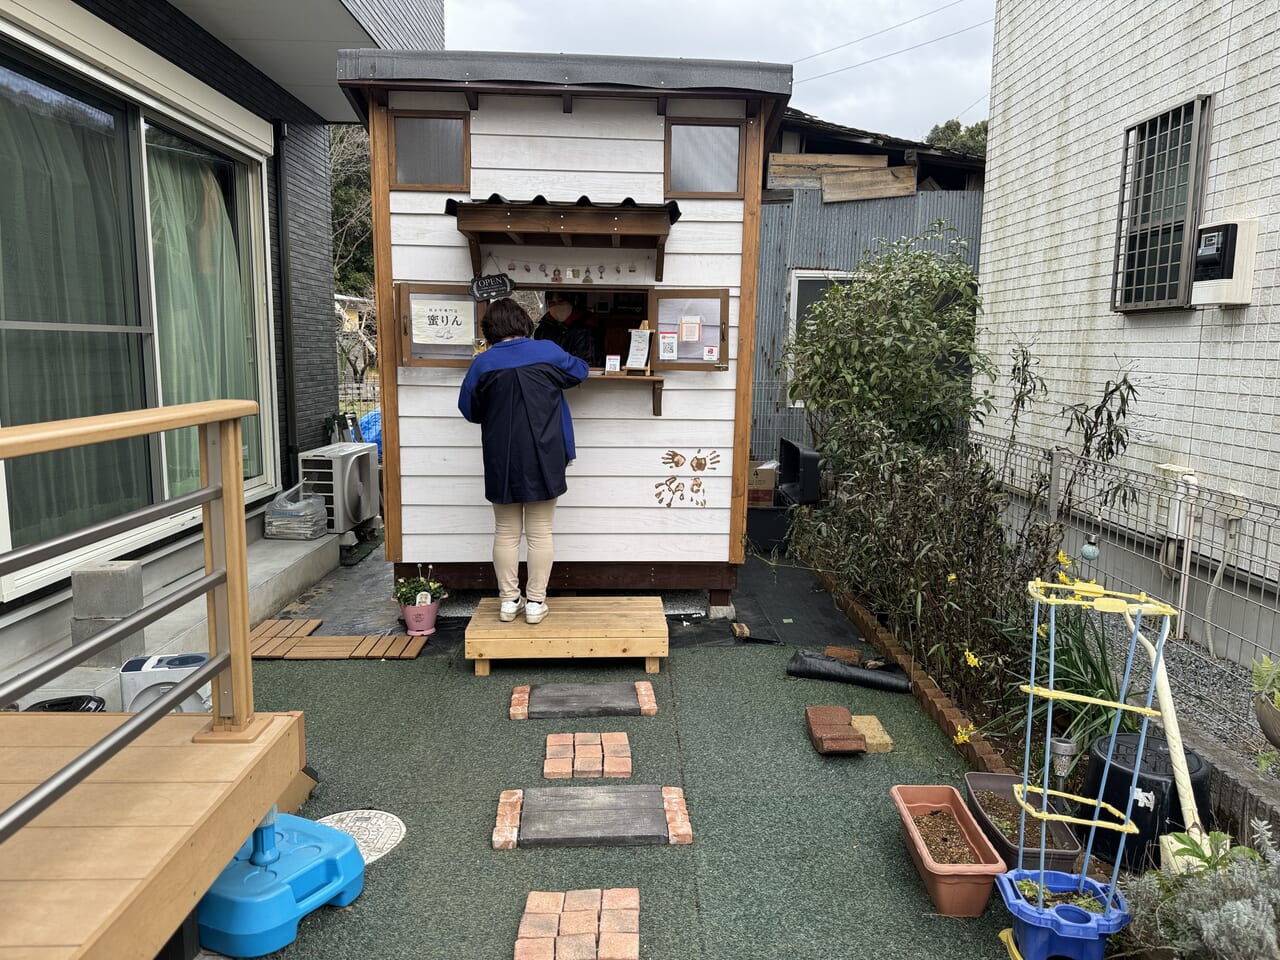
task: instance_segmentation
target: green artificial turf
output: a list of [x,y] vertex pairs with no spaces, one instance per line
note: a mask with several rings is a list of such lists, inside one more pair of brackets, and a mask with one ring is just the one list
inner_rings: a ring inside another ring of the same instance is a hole
[[[790,646],[741,645],[674,649],[659,675],[646,677],[634,661],[618,665],[495,663],[490,677],[475,677],[459,654],[406,661],[260,661],[254,667],[259,710],[304,709],[308,757],[323,780],[302,814],[313,818],[364,806],[392,812],[406,822],[404,843],[368,868],[364,893],[348,910],[321,909],[302,921],[294,944],[274,956],[285,958],[509,960],[527,892],[635,885],[641,890],[641,957],[645,960],[932,958],[939,960],[986,960],[1005,955],[995,936],[1009,921],[997,893],[983,918],[963,920],[937,917],[903,844],[889,788],[896,783],[960,783],[964,763],[910,696],[785,676]],[[683,787],[695,839],[690,846],[494,851],[489,844],[500,790],[547,785],[540,774],[547,732],[623,730],[631,737],[635,782]],[[513,684],[621,679],[651,679],[660,709],[658,716],[510,722],[506,715]],[[804,706],[831,703],[878,716],[896,743],[892,754],[830,758],[815,754],[804,729]]]

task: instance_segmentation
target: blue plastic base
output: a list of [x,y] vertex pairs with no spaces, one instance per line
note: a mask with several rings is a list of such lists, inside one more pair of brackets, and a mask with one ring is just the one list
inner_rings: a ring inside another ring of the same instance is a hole
[[[1093,913],[1076,906],[1061,904],[1044,910],[1024,898],[1016,886],[1018,881],[1027,879],[1041,883],[1052,893],[1074,891],[1080,884],[1080,875],[1062,872],[1016,869],[994,878],[1006,905],[1014,918],[1013,935],[1017,950],[1024,960],[1046,960],[1051,957],[1073,960],[1103,960],[1107,936],[1122,929],[1130,920],[1126,902],[1118,891],[1114,894],[1114,905],[1104,913]],[[1101,903],[1106,902],[1106,887],[1087,877],[1084,881],[1084,892],[1093,896]]]
[[258,830],[274,830],[274,846],[268,837],[258,836],[261,846],[273,847],[279,858],[264,866],[252,864],[255,836],[248,839],[197,906],[200,946],[236,958],[258,957],[284,947],[296,938],[299,919],[322,905],[347,906],[361,893],[364,879],[364,862],[353,838],[340,830],[296,816],[281,814],[273,827]]

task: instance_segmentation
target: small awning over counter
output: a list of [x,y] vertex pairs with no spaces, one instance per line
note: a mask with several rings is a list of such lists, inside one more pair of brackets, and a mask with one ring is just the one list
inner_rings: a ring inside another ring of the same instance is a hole
[[495,193],[486,200],[462,202],[451,199],[446,202],[445,213],[457,218],[458,229],[468,240],[473,269],[477,276],[481,271],[481,244],[560,245],[567,247],[598,248],[649,249],[656,250],[655,280],[662,281],[665,246],[670,227],[682,216],[677,203],[672,201],[662,204],[641,204],[628,197],[619,203],[596,203],[584,196],[573,202],[550,202],[540,195],[529,201],[509,201]]

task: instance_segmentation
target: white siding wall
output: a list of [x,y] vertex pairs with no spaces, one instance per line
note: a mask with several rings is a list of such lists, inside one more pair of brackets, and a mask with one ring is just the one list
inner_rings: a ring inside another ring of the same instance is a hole
[[[557,558],[575,561],[724,561],[728,558],[743,205],[741,200],[681,200],[682,218],[670,229],[662,287],[730,288],[730,370],[721,372],[674,371],[666,373],[662,417],[653,417],[650,385],[597,379],[569,392],[578,452],[556,521]],[[471,199],[498,193],[510,200],[528,200],[539,193],[552,201],[575,200],[584,194],[596,201],[662,203],[665,124],[652,101],[575,99],[573,112],[565,115],[559,98],[482,97],[471,119]],[[484,498],[479,428],[464,421],[455,406],[463,370],[415,367],[398,370],[404,559],[438,562],[486,562],[491,556],[492,512]],[[472,276],[467,246],[443,208],[448,195],[405,191],[391,193],[392,269],[395,281],[464,283]],[[654,284],[654,252],[514,246],[485,247],[486,272],[513,260],[568,268],[605,265],[604,283]],[[697,108],[673,100],[673,115],[741,116],[741,101],[711,102]],[[457,104],[404,94],[391,98],[395,107],[458,108]],[[673,476],[686,495],[666,507],[657,494]],[[663,463],[670,450],[687,458],[681,469]],[[694,472],[689,462],[698,453],[708,458],[708,469]],[[702,495],[691,493],[695,480],[701,481]]]
[[[1013,339],[1035,340],[1053,394],[1031,425],[1040,441],[1060,441],[1062,421],[1047,415],[1062,404],[1095,398],[1119,361],[1136,363],[1141,392],[1132,455],[1137,464],[1172,461],[1194,468],[1205,483],[1273,501],[1277,498],[1280,458],[1277,396],[1280,392],[1280,318],[1275,315],[1280,227],[1280,66],[1275,44],[1280,31],[1280,5],[1237,0],[1216,4],[1179,0],[1136,6],[1123,0],[1084,0],[1075,4],[999,0],[982,239],[981,279],[986,311],[983,346],[1000,359],[1005,376]],[[1253,304],[1241,310],[1213,308],[1124,315],[1109,309],[1124,128],[1206,92],[1214,97],[1203,223],[1238,217],[1261,221]]]

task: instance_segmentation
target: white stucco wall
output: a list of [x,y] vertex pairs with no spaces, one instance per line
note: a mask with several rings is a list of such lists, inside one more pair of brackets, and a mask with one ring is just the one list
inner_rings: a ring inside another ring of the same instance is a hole
[[[1130,457],[1137,468],[1171,461],[1193,468],[1205,484],[1274,502],[1280,499],[1280,319],[1277,315],[1277,254],[1280,249],[1280,2],[1230,2],[1093,0],[1071,3],[999,0],[997,12],[980,276],[986,308],[981,346],[998,358],[1005,378],[1014,339],[1034,340],[1052,395],[1027,422],[1027,439],[1059,443],[1064,422],[1054,415],[1061,405],[1095,397],[1120,363],[1133,363],[1140,390]],[[1260,221],[1252,305],[1239,309],[1210,308],[1122,314],[1109,308],[1124,129],[1202,93],[1213,96],[1202,223],[1241,217]],[[989,429],[1001,433],[1009,387],[999,383],[1002,411],[989,421]]]

